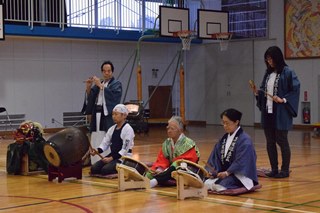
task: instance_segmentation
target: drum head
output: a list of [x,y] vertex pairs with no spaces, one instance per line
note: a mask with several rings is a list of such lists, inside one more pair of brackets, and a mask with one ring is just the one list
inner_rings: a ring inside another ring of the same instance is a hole
[[187,160],[180,160],[178,163],[180,168],[178,169],[181,169],[185,171],[191,175],[193,175],[195,177],[199,176],[199,177],[203,182],[206,176],[206,175],[204,171],[206,170],[198,164],[195,163]]
[[188,169],[195,173],[196,174],[198,174],[201,179],[204,180],[205,176],[204,174],[199,167],[197,167],[194,165],[188,164]]
[[46,157],[50,164],[51,164],[56,167],[59,167],[61,163],[61,160],[58,154],[54,148],[50,145],[49,144],[45,144],[44,149],[44,153]]
[[146,168],[141,164],[137,161],[136,161],[133,159],[125,158],[123,162],[123,166],[124,165],[134,168],[138,171],[138,173],[144,176],[146,172]]
[[47,143],[44,150],[45,155],[49,163],[57,167],[60,166],[70,166],[76,163],[81,161],[83,156],[87,153],[90,143],[86,134],[85,134],[79,129],[74,127],[70,127],[62,130],[56,133],[49,138],[48,137]]

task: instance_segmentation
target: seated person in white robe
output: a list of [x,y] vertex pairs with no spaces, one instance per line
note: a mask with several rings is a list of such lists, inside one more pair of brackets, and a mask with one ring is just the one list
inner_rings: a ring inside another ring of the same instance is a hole
[[134,145],[134,131],[130,125],[126,121],[127,116],[129,112],[125,105],[119,104],[114,107],[112,114],[112,117],[115,124],[109,128],[97,150],[90,148],[90,154],[93,155],[100,154],[109,149],[110,147],[111,152],[106,156],[100,156],[103,158],[101,159],[91,166],[90,174],[93,175],[103,175],[103,176],[117,173],[116,166],[117,163],[121,163],[120,158],[124,156],[132,157],[132,149]]

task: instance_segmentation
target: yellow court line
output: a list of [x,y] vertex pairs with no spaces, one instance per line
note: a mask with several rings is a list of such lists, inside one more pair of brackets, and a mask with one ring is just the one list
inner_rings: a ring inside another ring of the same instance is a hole
[[106,186],[116,188],[118,188],[118,184],[106,183],[93,181],[85,180],[75,180],[76,182],[80,182],[93,184],[102,186]]

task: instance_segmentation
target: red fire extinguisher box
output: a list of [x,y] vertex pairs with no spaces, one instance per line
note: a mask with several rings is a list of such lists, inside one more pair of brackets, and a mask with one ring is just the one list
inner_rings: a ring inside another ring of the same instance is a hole
[[302,102],[302,122],[305,124],[310,124],[311,120],[310,102]]

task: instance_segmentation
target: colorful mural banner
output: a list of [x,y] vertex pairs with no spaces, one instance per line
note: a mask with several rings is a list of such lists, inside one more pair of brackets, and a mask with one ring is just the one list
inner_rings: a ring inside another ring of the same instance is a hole
[[293,58],[300,59],[305,58],[320,57],[320,0],[286,0],[284,12],[285,12],[285,57],[288,59]]

